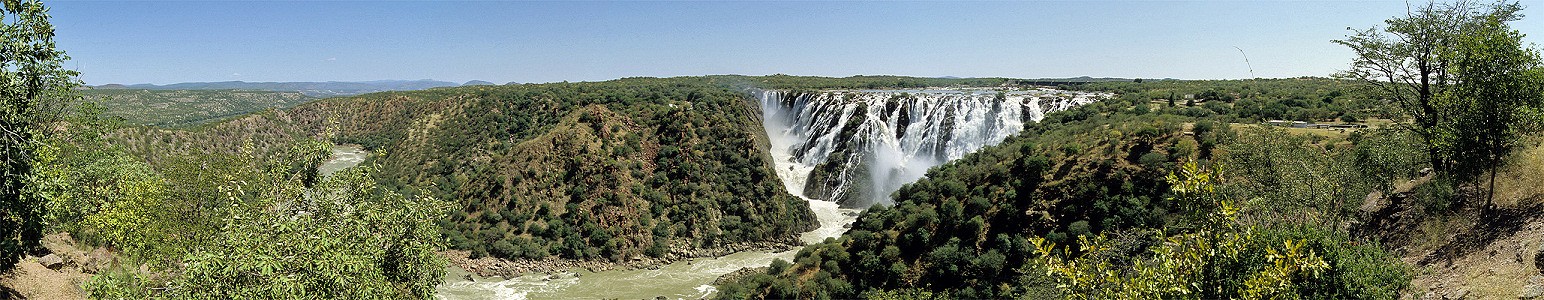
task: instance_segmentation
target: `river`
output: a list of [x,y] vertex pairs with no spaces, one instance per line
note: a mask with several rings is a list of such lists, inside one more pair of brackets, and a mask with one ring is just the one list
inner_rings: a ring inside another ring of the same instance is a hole
[[318,168],[319,173],[326,176],[341,170],[355,166],[363,162],[365,158],[369,156],[369,152],[358,145],[347,144],[337,145],[332,146],[332,158],[321,164]]

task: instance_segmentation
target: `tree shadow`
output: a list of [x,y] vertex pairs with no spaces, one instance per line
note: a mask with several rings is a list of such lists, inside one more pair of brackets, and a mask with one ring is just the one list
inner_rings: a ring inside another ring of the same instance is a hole
[[1460,233],[1450,241],[1428,254],[1419,261],[1417,265],[1428,265],[1438,262],[1450,262],[1457,258],[1479,251],[1496,240],[1521,230],[1525,225],[1544,214],[1544,203],[1535,198],[1518,202],[1533,203],[1525,206],[1509,207],[1499,207],[1488,210],[1478,209],[1476,224]]
[[0,285],[0,300],[19,299],[25,299],[21,294],[8,286]]

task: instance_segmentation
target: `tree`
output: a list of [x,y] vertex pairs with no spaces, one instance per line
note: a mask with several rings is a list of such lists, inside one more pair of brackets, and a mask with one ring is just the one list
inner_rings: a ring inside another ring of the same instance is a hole
[[69,57],[54,48],[53,29],[48,20],[47,9],[37,0],[4,0],[0,10],[0,52],[0,115],[0,272],[8,272],[25,253],[37,247],[42,234],[44,213],[43,201],[36,196],[29,183],[33,173],[38,134],[48,134],[39,128],[38,124],[45,124],[58,115],[57,111],[73,92],[73,87],[77,86],[76,72],[63,69],[59,64]]
[[1453,74],[1472,70],[1457,69],[1453,47],[1471,31],[1494,19],[1504,28],[1505,22],[1520,19],[1520,6],[1514,3],[1498,3],[1484,7],[1467,1],[1448,4],[1431,3],[1411,11],[1405,17],[1386,20],[1387,27],[1352,30],[1354,34],[1333,42],[1349,47],[1358,54],[1348,70],[1337,73],[1336,77],[1358,81],[1374,95],[1392,103],[1399,112],[1411,118],[1410,122],[1398,124],[1419,135],[1427,146],[1428,158],[1433,168],[1440,172],[1448,172],[1453,165],[1449,146],[1443,143],[1443,127],[1450,124],[1458,115],[1447,112],[1440,96],[1446,94],[1464,74]]
[[[376,165],[358,166],[322,178],[313,186],[306,186],[304,172],[289,172],[285,162],[259,162],[248,173],[228,172],[220,174],[224,179],[210,184],[228,201],[220,205],[219,229],[204,243],[188,246],[186,254],[151,257],[174,262],[168,276],[150,276],[130,270],[115,270],[96,276],[83,284],[93,298],[122,299],[233,299],[268,298],[377,299],[430,298],[445,275],[446,259],[438,254],[445,246],[437,220],[443,218],[450,205],[431,197],[404,195],[375,182]],[[236,161],[238,166],[251,166],[260,158],[245,150]],[[171,235],[161,231],[137,232],[168,239]]]
[[[1166,178],[1175,196],[1169,199],[1185,212],[1180,228],[1166,229],[1172,233],[1158,237],[1165,242],[1146,249],[1151,255],[1145,261],[1126,266],[1120,266],[1101,256],[1115,248],[1115,243],[1102,234],[1092,237],[1080,235],[1077,249],[1061,248],[1043,238],[1031,238],[1034,252],[1040,256],[1033,261],[1044,266],[1048,273],[1067,293],[1067,299],[1281,299],[1300,298],[1298,281],[1317,278],[1331,266],[1303,240],[1288,239],[1279,245],[1262,245],[1260,235],[1239,222],[1239,207],[1216,191],[1220,174],[1191,162],[1183,166],[1180,173],[1172,173]],[[1262,252],[1264,257],[1254,257]]]
[[1493,203],[1495,172],[1502,165],[1504,157],[1519,143],[1517,136],[1529,129],[1524,127],[1524,107],[1538,107],[1544,91],[1539,88],[1544,84],[1544,70],[1540,69],[1540,59],[1538,53],[1522,46],[1522,34],[1510,28],[1506,22],[1516,19],[1516,12],[1521,9],[1515,3],[1493,7],[1491,13],[1461,29],[1462,34],[1452,41],[1453,47],[1442,54],[1449,61],[1454,85],[1438,96],[1445,112],[1452,115],[1452,123],[1442,128],[1443,144],[1453,148],[1453,159],[1459,163],[1454,166],[1454,173],[1461,178],[1477,178],[1486,172],[1490,173],[1486,204],[1486,209]]
[[[1431,3],[1410,13],[1406,17],[1387,20],[1388,27],[1380,31],[1376,28],[1355,31],[1354,35],[1335,42],[1352,48],[1358,55],[1351,68],[1336,76],[1359,81],[1378,95],[1396,104],[1396,108],[1411,118],[1410,123],[1401,123],[1405,128],[1417,133],[1425,145],[1429,162],[1440,174],[1454,176],[1461,181],[1478,182],[1483,173],[1498,168],[1522,131],[1527,117],[1521,114],[1540,103],[1539,55],[1521,44],[1522,34],[1510,28],[1508,22],[1521,19],[1521,6],[1516,3],[1500,2],[1484,6],[1462,1],[1450,4]],[[1489,208],[1492,196],[1488,195],[1485,207]]]

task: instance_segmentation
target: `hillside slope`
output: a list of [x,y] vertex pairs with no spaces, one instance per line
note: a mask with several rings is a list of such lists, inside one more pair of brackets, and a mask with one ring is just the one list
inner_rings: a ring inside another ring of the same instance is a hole
[[132,89],[93,89],[81,91],[86,101],[99,105],[103,110],[103,115],[123,118],[126,123],[137,125],[174,126],[201,124],[269,109],[284,109],[317,99],[297,92],[282,92],[239,90],[154,90]]
[[148,157],[153,164],[179,152],[227,152],[251,140],[258,150],[282,144],[274,141],[310,137],[362,144],[378,153],[379,181],[402,191],[448,199],[461,205],[441,225],[455,248],[473,251],[473,256],[538,259],[553,257],[614,261],[666,255],[745,242],[793,241],[797,234],[817,226],[805,201],[786,193],[772,169],[754,105],[742,94],[701,78],[663,79],[639,78],[602,82],[507,86],[481,86],[373,94],[317,101],[288,110],[267,112],[191,130],[137,128],[119,136],[132,152]]
[[1515,298],[1535,299],[1544,296],[1544,273],[1540,270],[1544,237],[1544,176],[1544,147],[1539,138],[1534,137],[1512,155],[1498,174],[1497,184],[1496,211],[1484,216],[1475,203],[1483,203],[1483,191],[1459,189],[1453,204],[1433,199],[1443,191],[1432,191],[1437,185],[1429,177],[1417,179],[1401,184],[1393,194],[1397,201],[1371,196],[1363,211],[1386,219],[1367,230],[1381,237],[1382,241],[1406,263],[1422,271],[1413,278],[1412,289],[1403,296],[1407,299],[1490,299]]

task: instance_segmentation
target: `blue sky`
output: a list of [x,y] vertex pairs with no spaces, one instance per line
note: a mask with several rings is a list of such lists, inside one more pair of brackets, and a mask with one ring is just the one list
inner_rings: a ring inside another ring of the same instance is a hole
[[[74,58],[65,66],[80,70],[87,84],[213,81],[352,81],[390,79],[485,80],[498,83],[608,80],[623,77],[722,74],[873,75],[1048,78],[1077,76],[1202,79],[1249,78],[1249,70],[1236,47],[1245,51],[1257,77],[1325,76],[1348,65],[1352,52],[1329,41],[1345,36],[1347,27],[1367,28],[1405,11],[1404,1],[1212,1],[842,2],[477,2],[361,1],[290,2],[194,1],[44,1],[51,9],[59,46]],[[1535,16],[1513,24],[1534,43],[1543,45],[1544,22]],[[1544,10],[1544,1],[1524,1],[1529,15]]]

